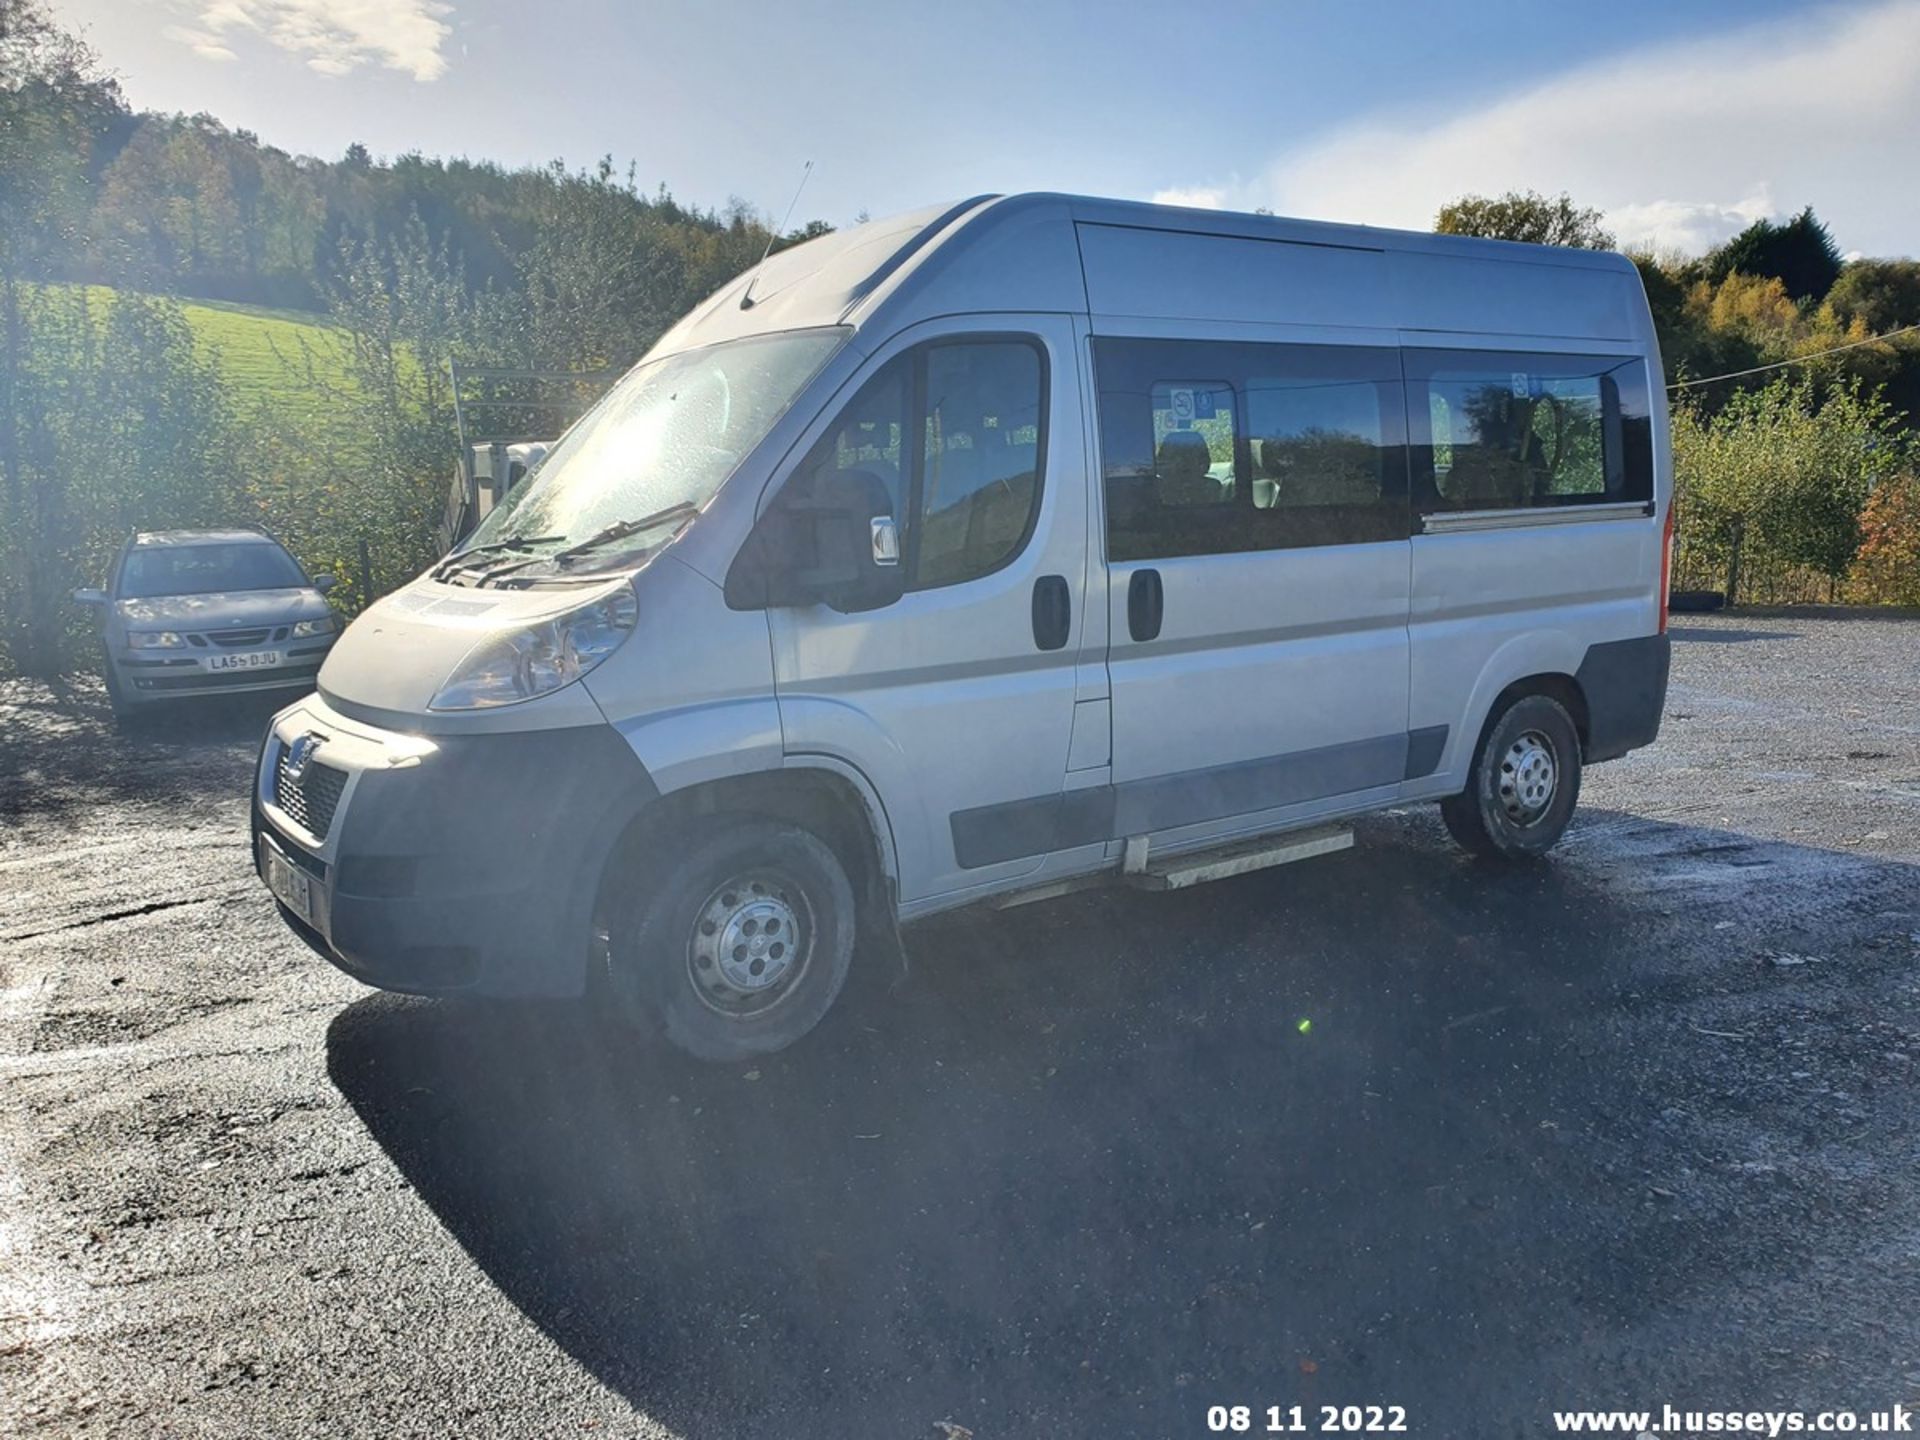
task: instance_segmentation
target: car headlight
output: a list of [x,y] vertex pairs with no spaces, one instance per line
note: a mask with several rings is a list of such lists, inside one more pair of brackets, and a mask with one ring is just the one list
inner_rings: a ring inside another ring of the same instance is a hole
[[167,631],[148,632],[132,631],[127,634],[128,645],[136,649],[160,649],[185,647],[186,641],[180,633]]
[[308,638],[332,633],[336,627],[333,619],[330,615],[313,619],[301,620],[294,623],[291,629],[292,638]]
[[573,611],[522,629],[490,637],[467,654],[430,703],[430,709],[441,711],[486,708],[518,703],[550,693],[583,677],[617,648],[636,625],[637,603],[632,590],[624,585]]

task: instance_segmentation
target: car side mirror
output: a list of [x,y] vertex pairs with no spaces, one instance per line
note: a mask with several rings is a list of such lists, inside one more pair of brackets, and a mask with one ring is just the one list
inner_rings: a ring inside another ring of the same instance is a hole
[[727,574],[725,593],[729,608],[744,610],[823,603],[844,614],[885,608],[901,598],[905,588],[897,524],[885,485],[869,471],[848,470],[793,477],[761,518]]
[[334,588],[337,583],[336,577],[331,574],[322,574],[312,577],[312,584],[314,589],[323,594]]
[[77,588],[72,591],[72,599],[77,603],[88,606],[102,606],[106,604],[107,596],[103,590],[95,588]]

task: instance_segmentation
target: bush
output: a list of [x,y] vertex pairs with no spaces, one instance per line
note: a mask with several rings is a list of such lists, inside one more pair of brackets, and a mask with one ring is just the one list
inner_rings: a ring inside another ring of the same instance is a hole
[[69,601],[72,586],[100,584],[112,551],[130,528],[231,523],[238,499],[236,434],[216,364],[199,350],[177,304],[147,297],[121,296],[103,305],[84,288],[0,286],[0,310],[10,311],[0,355],[0,385],[11,401],[0,446],[0,653],[21,671],[50,675],[69,668],[85,655],[88,618]]
[[1849,582],[1849,597],[1865,603],[1920,606],[1920,478],[1909,470],[1877,485],[1860,516],[1861,543]]
[[1822,393],[1810,383],[1782,379],[1761,390],[1738,393],[1711,417],[1683,404],[1674,413],[1673,442],[1678,534],[1691,571],[1725,574],[1737,542],[1743,571],[1750,576],[1768,569],[1806,569],[1835,584],[1847,574],[1862,543],[1861,512],[1869,496],[1901,468],[1907,438],[1886,404],[1855,381]]

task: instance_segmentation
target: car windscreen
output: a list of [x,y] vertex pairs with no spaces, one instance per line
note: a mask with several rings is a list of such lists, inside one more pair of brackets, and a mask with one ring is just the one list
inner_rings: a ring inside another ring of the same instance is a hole
[[182,595],[305,587],[309,583],[291,557],[275,544],[260,542],[236,542],[136,548],[126,556],[117,593],[124,598],[151,598]]
[[780,333],[722,343],[642,362],[565,434],[535,473],[487,516],[467,548],[536,537],[574,544],[616,525],[662,516],[663,527],[704,505],[765,435],[845,338],[845,330],[823,329]]

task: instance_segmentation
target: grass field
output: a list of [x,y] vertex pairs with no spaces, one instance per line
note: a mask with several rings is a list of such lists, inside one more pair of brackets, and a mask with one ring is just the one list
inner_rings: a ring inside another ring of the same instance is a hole
[[[304,412],[325,404],[327,390],[352,384],[344,364],[349,337],[321,315],[205,299],[181,299],[180,308],[203,352],[216,357],[240,407],[251,408],[263,401]],[[90,303],[105,308],[117,294],[110,286],[85,286]]]
[[244,405],[259,401],[282,402],[306,409],[325,403],[326,388],[350,385],[344,363],[347,335],[317,315],[207,300],[182,301],[182,309],[200,345],[217,355],[238,399]]

